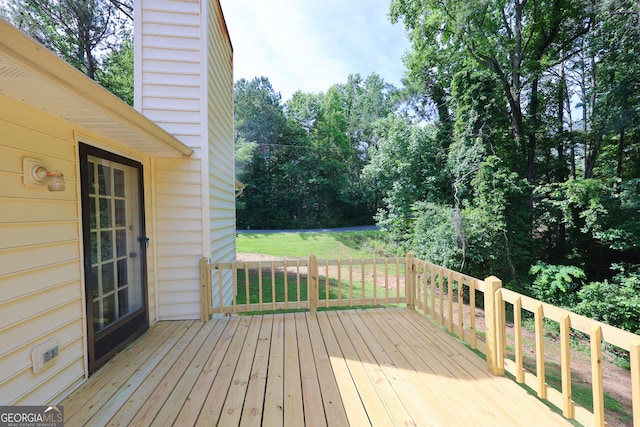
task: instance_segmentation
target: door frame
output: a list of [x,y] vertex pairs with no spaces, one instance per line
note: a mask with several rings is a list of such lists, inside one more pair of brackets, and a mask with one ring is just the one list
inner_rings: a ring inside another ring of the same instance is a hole
[[[84,271],[85,313],[87,336],[87,350],[89,374],[91,374],[110,359],[118,352],[146,331],[149,327],[149,313],[147,263],[147,247],[145,239],[138,239],[143,306],[121,322],[119,321],[100,332],[94,332],[92,294],[89,286],[91,282],[91,250],[89,208],[89,184],[86,178],[88,174],[88,155],[119,163],[137,169],[138,187],[138,198],[140,229],[140,238],[146,235],[143,163],[131,159],[87,144],[79,142],[80,190],[79,200],[81,205],[82,219],[82,243],[84,259]],[[96,357],[96,340],[103,339],[108,350],[100,349],[101,356]]]

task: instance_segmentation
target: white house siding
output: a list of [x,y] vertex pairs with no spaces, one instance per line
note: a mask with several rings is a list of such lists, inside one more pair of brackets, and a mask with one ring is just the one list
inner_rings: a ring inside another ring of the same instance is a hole
[[200,318],[199,260],[202,255],[203,234],[202,229],[201,164],[201,159],[155,159],[154,183],[156,195],[156,215],[157,227],[156,231],[158,274],[158,316],[160,320]]
[[191,148],[202,146],[201,92],[202,88],[201,71],[201,40],[200,5],[197,1],[150,0],[138,0],[136,15],[136,37],[140,37],[136,50],[136,109]]
[[[209,194],[211,259],[216,262],[226,262],[235,260],[235,180],[233,126],[233,51],[219,1],[210,2],[207,11],[207,55],[208,147],[208,176]],[[223,299],[225,303],[230,303],[232,296],[231,278],[228,276]],[[215,302],[220,301],[217,287],[211,300]]]
[[[86,377],[86,364],[84,292],[78,173],[78,136],[82,130],[63,120],[55,118],[0,95],[0,404],[40,405],[57,401]],[[32,188],[23,185],[22,157],[32,157],[40,160],[49,168],[63,171],[66,184],[65,192],[50,192],[43,186]],[[88,137],[84,141],[142,162],[145,170],[145,204],[148,233],[153,232],[152,206],[149,175],[150,159],[125,149],[119,150],[116,144],[85,132]],[[32,372],[31,352],[33,348],[50,338],[57,338],[59,346],[59,357],[37,375]],[[149,297],[150,321],[154,320],[155,291],[153,287],[155,276],[152,259],[155,250],[151,245],[149,255]]]
[[[85,375],[84,360],[85,348],[83,334],[84,327],[80,254],[81,249],[76,166],[76,146],[73,139],[73,130],[62,121],[50,118],[0,95],[0,361],[0,404],[38,404],[53,400],[65,389],[83,380]],[[63,170],[68,190],[62,192],[48,192],[46,187],[28,188],[23,185],[22,157],[33,157],[43,161],[49,168]],[[60,353],[58,360],[37,375],[32,372],[31,348],[53,337],[58,338]]]
[[[232,78],[231,47],[219,2],[155,0],[139,0],[136,4],[136,32],[139,36],[136,46],[136,108],[195,151],[189,159],[165,159],[156,161],[154,168],[154,185],[157,202],[155,210],[158,223],[156,232],[158,272],[158,320],[200,318],[199,258],[205,255],[222,262],[235,259],[235,223]],[[227,302],[231,300],[230,282],[225,297]]]

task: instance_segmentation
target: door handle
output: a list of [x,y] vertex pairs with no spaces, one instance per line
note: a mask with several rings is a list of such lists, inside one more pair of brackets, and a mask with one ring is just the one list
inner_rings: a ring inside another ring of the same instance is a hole
[[137,253],[135,252],[130,252],[129,257],[131,258],[135,258],[137,257]]
[[138,237],[138,241],[142,244],[143,242],[145,246],[145,248],[148,248],[150,239],[151,238],[144,236],[140,237]]

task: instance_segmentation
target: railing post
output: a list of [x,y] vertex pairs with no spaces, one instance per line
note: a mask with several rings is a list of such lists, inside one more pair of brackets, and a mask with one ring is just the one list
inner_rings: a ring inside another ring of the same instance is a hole
[[208,276],[207,272],[208,266],[208,258],[202,257],[199,262],[200,272],[200,280],[201,318],[201,322],[207,322],[209,319],[209,307],[207,307],[209,299],[206,294],[211,292],[211,286],[210,282],[208,283]]
[[407,307],[412,310],[416,309],[415,308],[415,288],[414,283],[415,273],[414,256],[413,252],[408,252],[406,256],[405,263],[405,295]]
[[486,354],[487,366],[490,372],[495,375],[504,375],[504,369],[498,358],[502,351],[498,350],[502,347],[501,337],[504,333],[500,332],[504,327],[504,321],[501,307],[498,307],[496,295],[498,290],[503,286],[501,280],[493,276],[485,278],[484,302],[486,337]]
[[319,279],[318,268],[318,264],[317,259],[315,255],[310,255],[308,263],[308,298],[309,308],[311,316],[316,316],[318,299]]

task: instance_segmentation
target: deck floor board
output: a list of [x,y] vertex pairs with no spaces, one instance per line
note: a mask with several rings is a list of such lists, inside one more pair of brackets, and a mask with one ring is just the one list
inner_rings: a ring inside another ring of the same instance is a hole
[[114,358],[63,401],[66,426],[91,425],[184,426],[188,425],[299,426],[392,426],[511,425],[571,425],[508,378],[492,376],[486,369],[486,362],[425,317],[404,308],[362,310],[320,311],[315,318],[308,313],[218,317],[206,323],[187,321],[161,322]]

